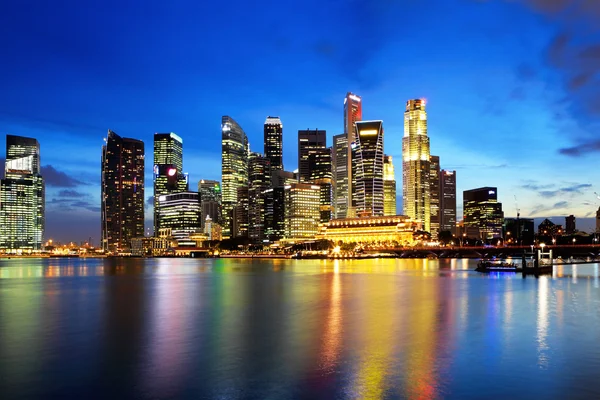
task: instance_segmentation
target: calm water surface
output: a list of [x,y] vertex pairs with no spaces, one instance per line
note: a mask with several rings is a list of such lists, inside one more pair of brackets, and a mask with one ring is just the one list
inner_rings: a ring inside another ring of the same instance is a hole
[[597,264],[558,268],[554,276],[524,279],[514,274],[482,275],[471,271],[475,261],[383,260],[339,261],[303,260],[198,260],[190,259],[64,260],[0,260],[0,398],[100,398],[315,399],[442,398],[465,399],[496,398],[600,398],[600,294]]

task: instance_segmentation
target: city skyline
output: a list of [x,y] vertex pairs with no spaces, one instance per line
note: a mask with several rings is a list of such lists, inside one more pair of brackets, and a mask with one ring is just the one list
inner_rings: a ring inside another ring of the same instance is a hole
[[[394,4],[383,6],[368,1],[351,11],[327,12],[335,26],[349,16],[359,23],[362,15],[377,16],[381,31],[356,38],[370,55],[356,59],[345,39],[330,33],[322,38],[309,36],[296,43],[294,33],[303,26],[289,10],[273,4],[291,28],[274,36],[281,39],[277,70],[296,65],[300,60],[286,49],[299,49],[309,68],[290,67],[288,72],[263,72],[261,56],[250,56],[236,45],[235,34],[256,27],[254,22],[239,22],[231,35],[217,40],[217,46],[204,45],[207,57],[229,43],[251,62],[240,78],[228,67],[220,73],[205,65],[200,70],[182,69],[188,44],[173,47],[172,70],[160,63],[165,72],[156,74],[129,55],[120,60],[113,75],[97,70],[96,55],[83,54],[81,60],[74,57],[85,39],[94,42],[102,59],[109,59],[110,48],[123,49],[144,39],[125,34],[133,42],[120,43],[115,35],[99,39],[92,37],[93,25],[65,23],[82,16],[83,10],[75,6],[62,16],[43,6],[34,12],[53,16],[55,35],[41,40],[46,29],[43,25],[27,33],[33,24],[9,7],[3,29],[11,29],[16,38],[7,45],[6,57],[14,61],[2,67],[7,95],[0,105],[0,133],[35,137],[43,149],[42,174],[47,181],[47,236],[69,241],[92,237],[99,243],[100,193],[98,162],[102,138],[109,127],[124,136],[143,140],[149,149],[154,132],[175,132],[186,141],[186,168],[193,186],[201,179],[220,180],[220,150],[219,117],[230,114],[248,133],[252,151],[261,151],[264,118],[276,114],[285,122],[283,162],[287,170],[295,170],[297,149],[296,134],[299,129],[326,129],[330,146],[332,136],[343,132],[340,105],[346,91],[363,97],[363,119],[382,119],[385,126],[386,153],[401,161],[402,107],[406,99],[427,97],[431,152],[441,157],[443,168],[458,171],[457,204],[462,205],[462,191],[488,185],[497,187],[507,217],[517,215],[512,206],[516,195],[523,217],[577,216],[579,229],[586,229],[584,218],[593,218],[598,207],[595,197],[597,175],[594,171],[594,143],[586,131],[593,116],[589,95],[595,80],[585,80],[585,57],[577,68],[563,65],[567,56],[584,57],[585,46],[577,41],[591,19],[574,8],[571,13],[582,29],[566,35],[573,22],[532,2],[510,3],[501,1],[465,2],[460,14],[441,2],[419,22],[423,35],[418,44],[393,42],[404,33],[391,31],[391,20],[400,10]],[[441,15],[456,16],[454,23],[468,26],[444,38],[432,30]],[[179,36],[163,31],[165,42],[157,44],[157,55],[142,47],[136,55],[143,61],[151,53],[154,60],[167,53]],[[182,27],[200,35],[203,31],[180,11],[170,9],[166,21],[181,21]],[[500,38],[492,33],[505,27],[509,19],[523,29]],[[332,80],[345,56],[356,68]],[[146,201],[151,194],[152,165],[146,155]],[[461,44],[464,32],[480,33],[468,41],[470,49]],[[82,42],[59,41],[74,31]],[[149,26],[160,26],[161,17],[151,13]],[[185,88],[174,78],[177,74],[188,77]],[[134,10],[124,4],[123,15],[134,16]],[[146,208],[146,228],[151,220],[152,208]],[[19,53],[23,46],[33,46],[27,56]],[[48,51],[63,43],[65,52]],[[397,194],[402,183],[396,167]],[[97,80],[79,80],[99,72]],[[316,3],[308,2],[306,10],[316,10]],[[53,62],[39,63],[42,54]],[[335,5],[322,5],[328,11],[335,11]],[[90,101],[81,101],[83,88]],[[231,86],[219,92],[227,80]],[[579,112],[570,112],[576,103]],[[253,14],[259,25],[261,17]]]

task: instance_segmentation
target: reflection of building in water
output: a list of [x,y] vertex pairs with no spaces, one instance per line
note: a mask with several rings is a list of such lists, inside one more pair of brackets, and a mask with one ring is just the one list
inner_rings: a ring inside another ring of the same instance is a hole
[[403,244],[409,245],[413,243],[413,233],[418,225],[405,216],[387,216],[384,217],[349,218],[333,220],[326,224],[321,225],[319,237],[323,239],[331,240],[335,242],[343,242],[347,243],[354,242],[370,243],[379,242],[396,242]]

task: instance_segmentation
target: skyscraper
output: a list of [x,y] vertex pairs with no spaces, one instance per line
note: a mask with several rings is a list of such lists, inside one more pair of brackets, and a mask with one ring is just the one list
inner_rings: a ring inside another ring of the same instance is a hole
[[223,237],[228,238],[232,236],[232,215],[234,207],[238,204],[238,188],[247,187],[248,183],[248,156],[249,146],[247,136],[241,127],[229,116],[223,116],[221,128],[222,134],[222,207]]
[[183,142],[181,138],[174,133],[155,133],[154,138],[154,165],[153,169],[154,209],[154,231],[156,235],[162,227],[160,220],[160,214],[158,208],[158,200],[160,196],[173,193],[183,192],[189,190],[188,175],[183,173]]
[[266,210],[265,191],[271,187],[271,168],[269,159],[258,153],[251,153],[249,159],[248,202],[248,236],[251,241],[255,243],[262,243],[266,236],[265,216]]
[[396,204],[396,186],[394,166],[392,160],[392,156],[386,154],[384,157],[384,216],[393,216],[397,215]]
[[210,216],[212,224],[221,224],[221,186],[218,181],[210,180],[200,180],[198,183],[198,191],[200,199],[201,211],[202,209],[201,223],[203,227],[207,217]]
[[567,235],[572,234],[576,232],[576,218],[573,214],[569,216],[565,217],[565,228],[566,232],[565,232]]
[[41,250],[45,224],[45,191],[44,180],[41,175],[40,156],[40,147],[37,139],[11,135],[6,135],[6,144],[5,178],[0,181],[0,249],[10,252],[21,250],[26,252]]
[[101,203],[102,225],[102,247],[104,251],[116,253],[129,251],[132,238],[143,236],[144,232],[144,143],[139,140],[124,138],[109,130],[105,144],[102,149],[102,192]]
[[463,222],[468,235],[474,236],[473,232],[478,230],[480,239],[489,239],[500,238],[502,235],[502,228],[504,220],[504,214],[502,210],[502,204],[497,201],[497,188],[493,187],[484,187],[470,190],[463,191],[463,207],[464,217]]
[[321,151],[326,148],[326,131],[317,129],[313,130],[307,129],[307,130],[298,130],[298,160],[299,178],[300,182],[309,182],[311,179],[312,170],[316,167],[309,161],[310,156],[316,152]]
[[440,160],[439,156],[430,155],[430,162],[429,188],[430,193],[430,232],[433,239],[437,239],[440,229]]
[[424,99],[408,100],[404,117],[404,135],[402,143],[403,171],[403,214],[408,216],[413,220],[421,224],[421,229],[430,232],[430,222],[431,213],[430,208],[430,190],[429,186],[430,166],[430,143],[427,134],[427,116]]
[[279,117],[274,117],[268,116],[264,125],[264,153],[266,158],[270,161],[271,167],[274,170],[283,170],[283,138],[282,134],[283,130],[283,126]]
[[284,221],[285,237],[288,239],[312,239],[318,232],[319,219],[320,187],[315,185],[299,183],[295,183],[285,187],[284,199],[285,205],[285,223]]
[[158,211],[160,215],[161,225],[161,229],[170,229],[172,237],[176,239],[179,245],[184,244],[190,245],[190,235],[201,231],[201,211],[199,193],[195,192],[178,192],[159,196]]
[[439,179],[440,189],[440,231],[448,231],[455,235],[456,231],[456,171],[441,170]]
[[354,197],[356,190],[356,181],[355,177],[356,173],[355,169],[357,164],[353,158],[356,144],[356,122],[362,120],[362,98],[350,92],[349,91],[344,99],[344,133],[347,138],[347,162],[348,186],[346,198],[347,202],[347,207],[346,216],[349,217],[354,216],[356,204]]
[[348,142],[346,133],[333,136],[333,159],[332,161],[333,173],[335,184],[335,193],[334,197],[335,201],[335,218],[346,218],[346,216],[348,205]]
[[356,185],[355,197],[356,211],[358,216],[380,216],[384,215],[384,194],[383,171],[384,158],[383,149],[383,137],[384,133],[383,128],[382,121],[361,121],[356,123],[356,144],[355,153],[356,175],[355,179]]
[[333,208],[334,186],[333,182],[331,148],[323,147],[311,152],[309,156],[309,165],[311,166],[310,170],[309,181],[320,187],[320,222],[325,223],[332,219],[333,215]]
[[249,208],[249,195],[248,186],[242,186],[237,188],[237,202],[232,212],[232,222],[231,226],[232,232],[231,237],[248,237]]

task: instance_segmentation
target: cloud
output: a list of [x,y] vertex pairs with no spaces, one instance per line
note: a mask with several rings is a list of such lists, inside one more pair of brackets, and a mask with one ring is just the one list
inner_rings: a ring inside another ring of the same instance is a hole
[[88,194],[75,191],[76,190],[61,190],[58,194],[59,198],[60,197],[79,198],[88,196]]
[[148,196],[147,200],[146,201],[146,208],[151,207],[154,205],[154,196]]
[[557,213],[559,210],[564,209],[569,207],[569,203],[566,201],[559,201],[550,206],[542,204],[538,204],[532,208],[530,215],[533,217],[539,215],[543,213],[547,215],[551,213]]
[[558,187],[554,184],[538,184],[534,182],[529,182],[521,186],[521,188],[537,192],[539,196],[546,197],[568,196],[577,195],[582,195],[585,189],[590,189],[593,185],[586,183],[577,184],[579,183],[570,184],[567,186]]
[[559,149],[560,154],[572,157],[578,157],[587,154],[596,152],[600,152],[600,140],[592,140],[594,141],[585,142],[575,146],[564,148]]
[[56,187],[68,188],[72,188],[81,185],[85,185],[87,184],[74,178],[66,174],[65,172],[59,171],[51,165],[47,165],[41,167],[41,173],[44,178],[46,185]]
[[76,200],[73,198],[52,198],[51,200],[46,202],[47,206],[53,209],[52,212],[75,212],[82,209],[92,212],[96,213],[100,213],[100,207],[95,203],[85,200]]

